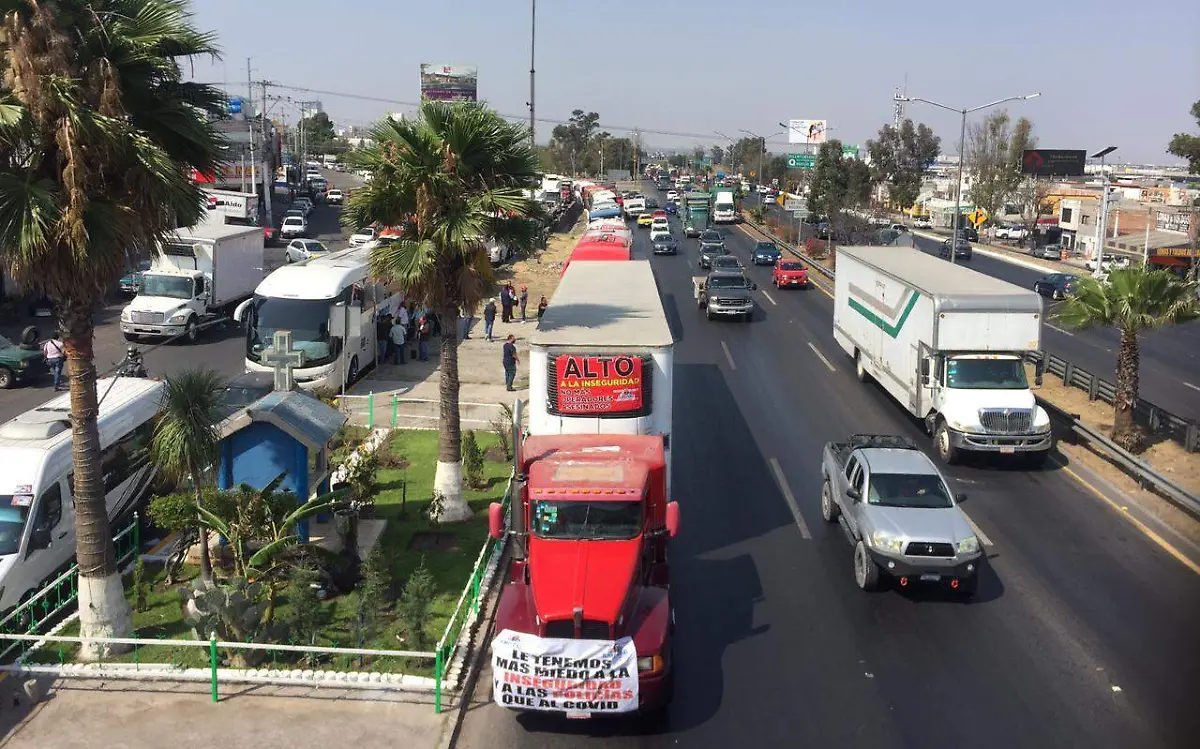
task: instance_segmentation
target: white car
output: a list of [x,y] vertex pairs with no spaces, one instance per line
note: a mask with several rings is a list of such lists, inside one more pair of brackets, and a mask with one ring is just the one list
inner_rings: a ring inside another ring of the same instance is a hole
[[[1102,256],[1100,263],[1100,269],[1104,274],[1115,269],[1124,269],[1129,267],[1129,257],[1107,253]],[[1094,257],[1085,261],[1085,268],[1090,271],[1096,271],[1096,262]]]
[[356,247],[364,245],[374,240],[378,235],[377,229],[373,227],[367,227],[357,231],[350,236],[349,243],[351,247]]
[[292,206],[301,209],[306,216],[310,213],[314,205],[311,199],[304,197],[299,197],[292,201]]
[[668,201],[677,202],[680,196],[678,190],[669,190],[666,196]]
[[335,204],[339,205],[342,204],[344,197],[342,190],[330,188],[326,194],[326,202],[330,204]]
[[305,236],[308,231],[308,227],[306,219],[300,216],[288,216],[284,218],[279,231],[280,236],[286,239],[291,239]]
[[303,260],[307,260],[328,253],[328,248],[322,243],[316,240],[308,239],[294,239],[289,243],[285,249],[285,255],[284,259],[286,263],[291,263]]
[[670,236],[671,232],[668,222],[663,221],[653,223],[650,230],[650,239],[651,243],[655,242],[660,238]]
[[1028,231],[1024,226],[1016,225],[1006,225],[998,228],[995,232],[995,238],[1014,240],[1024,240],[1028,235]]
[[931,219],[928,217],[919,217],[914,222],[914,227],[918,229],[931,229],[933,225]]

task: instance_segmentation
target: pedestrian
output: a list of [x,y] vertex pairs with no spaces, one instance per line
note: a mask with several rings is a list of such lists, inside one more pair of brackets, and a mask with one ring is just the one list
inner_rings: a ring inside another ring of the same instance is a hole
[[428,314],[421,316],[418,325],[417,335],[418,353],[418,359],[423,362],[428,361],[428,352],[427,343],[430,337],[432,330],[432,325]]
[[523,324],[527,318],[526,312],[528,300],[528,289],[526,285],[522,285],[519,296],[519,305]]
[[389,345],[389,338],[392,318],[390,314],[385,313],[378,316],[376,323],[376,329],[378,348],[378,361],[382,363],[388,361]]
[[489,342],[493,342],[493,331],[497,310],[496,299],[491,297],[484,308],[483,313],[485,338]]
[[503,348],[502,360],[505,374],[506,387],[507,391],[515,391],[514,384],[519,360],[515,344],[515,336],[511,334],[507,336]]
[[510,323],[512,315],[513,298],[511,294],[511,287],[507,284],[501,288],[501,294],[500,298],[502,313],[501,321],[504,323]]
[[537,309],[537,317],[539,321],[542,319],[548,306],[548,302],[546,298],[542,296],[539,302]]
[[48,369],[51,375],[54,390],[58,391],[64,389],[60,386],[65,360],[65,343],[57,337],[51,337],[42,343],[42,351]]
[[404,309],[400,309],[401,315],[394,318],[390,333],[392,359],[392,363],[401,365],[405,364],[405,355],[404,348],[407,335],[406,316],[403,315]]

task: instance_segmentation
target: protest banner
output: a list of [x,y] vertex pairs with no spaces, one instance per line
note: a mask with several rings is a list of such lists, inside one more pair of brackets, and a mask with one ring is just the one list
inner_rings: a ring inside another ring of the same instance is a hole
[[498,705],[515,709],[564,712],[569,717],[584,717],[593,713],[618,713],[634,711],[638,708],[638,679],[636,650],[631,638],[626,637],[616,641],[572,639],[551,639],[505,629],[492,641],[493,694]]

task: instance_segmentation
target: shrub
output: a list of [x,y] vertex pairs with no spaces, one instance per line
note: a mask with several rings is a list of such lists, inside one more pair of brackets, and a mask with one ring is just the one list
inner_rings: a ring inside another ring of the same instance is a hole
[[422,556],[419,564],[407,582],[397,607],[397,615],[408,637],[408,642],[411,647],[419,650],[425,647],[427,640],[426,630],[429,622],[432,604],[437,593],[436,583]]
[[473,430],[467,430],[462,436],[462,443],[461,447],[464,477],[467,484],[473,488],[481,488],[484,484],[484,457]]
[[387,561],[380,547],[376,546],[368,556],[361,569],[362,577],[357,590],[359,609],[366,637],[373,637],[376,632],[383,613],[390,604],[393,592],[391,574]]
[[492,430],[497,436],[499,445],[503,452],[505,461],[511,461],[513,457],[512,432],[514,415],[511,406],[500,402],[499,406],[500,412],[490,423]]
[[435,526],[439,523],[444,511],[445,497],[435,489],[425,512],[425,516],[430,524]]
[[146,578],[145,564],[143,559],[139,557],[134,565],[132,576],[132,585],[134,593],[135,603],[135,611],[139,612],[143,612],[147,609],[148,589],[148,582]]
[[[284,595],[289,605],[282,613],[281,621],[296,644],[315,645],[320,631],[329,619],[330,609],[319,597],[319,585],[320,577],[307,559],[291,569]],[[314,659],[311,653],[305,656],[311,665]]]

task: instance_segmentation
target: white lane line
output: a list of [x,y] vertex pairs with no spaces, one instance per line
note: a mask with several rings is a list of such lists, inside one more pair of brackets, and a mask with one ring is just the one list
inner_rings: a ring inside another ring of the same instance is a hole
[[813,352],[825,365],[831,372],[835,372],[836,368],[831,363],[816,347],[812,342],[808,342],[808,345]]
[[721,341],[721,346],[729,364],[732,370],[736,370],[737,368],[736,364],[735,364],[730,351],[725,341]]
[[1200,391],[1200,386],[1195,385],[1191,383],[1185,382],[1181,383],[1185,386],[1190,388],[1194,390]]
[[971,528],[980,539],[984,546],[994,546],[990,539],[970,517],[964,511],[963,514]]
[[811,540],[812,537],[807,525],[800,512],[797,502],[783,473],[780,465],[776,458],[772,457],[769,461],[781,490],[791,510],[802,537],[807,540]]
[[1047,327],[1069,337],[1074,337],[1074,333],[1053,325],[1047,323],[1046,326]]
[[764,290],[762,295],[773,305],[777,305],[777,303],[769,294],[769,293]]

